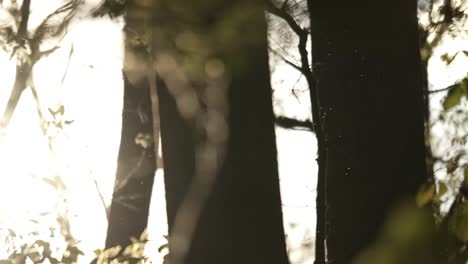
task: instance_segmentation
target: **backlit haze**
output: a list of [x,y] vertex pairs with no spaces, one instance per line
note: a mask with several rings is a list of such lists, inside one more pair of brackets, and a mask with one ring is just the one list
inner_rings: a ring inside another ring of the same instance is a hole
[[[93,257],[92,250],[103,247],[107,228],[106,208],[111,202],[120,137],[123,100],[123,86],[122,71],[124,56],[123,19],[106,17],[92,19],[86,14],[101,1],[97,0],[85,0],[68,28],[68,32],[63,38],[43,43],[43,49],[59,48],[38,62],[34,68],[33,81],[39,97],[36,102],[30,89],[25,90],[11,122],[0,145],[0,228],[11,229],[18,233],[37,232],[47,237],[52,226],[58,235],[66,231],[67,226],[56,219],[64,216],[68,219],[71,235],[81,241],[79,247],[87,254],[83,261],[88,263]],[[315,227],[316,141],[312,132],[276,128],[281,189],[285,226],[290,256],[294,263],[312,264]],[[272,60],[272,83],[274,91],[274,107],[277,114],[296,118],[301,120],[310,119],[310,101],[306,85],[298,72],[284,62]],[[453,52],[468,47],[468,41],[447,39],[430,62],[429,67],[431,89],[443,88],[466,76],[468,59],[460,57],[448,68],[438,57],[445,52]],[[165,242],[163,236],[167,231],[162,170],[157,170],[149,223],[149,232],[152,243],[154,264],[162,259],[153,251]],[[0,111],[4,110],[15,78],[16,60],[0,49]],[[38,1],[32,0],[29,28],[33,29],[50,13],[64,2],[59,0]],[[38,107],[46,121],[64,121],[63,129],[49,128],[46,136],[41,128]],[[51,113],[63,106],[64,115],[54,118]],[[445,93],[440,93],[432,100],[435,108]],[[0,258],[5,257],[2,247],[0,240]],[[296,56],[293,45],[291,49],[292,56]],[[6,6],[11,1],[3,1]],[[434,134],[439,133],[436,127]]]

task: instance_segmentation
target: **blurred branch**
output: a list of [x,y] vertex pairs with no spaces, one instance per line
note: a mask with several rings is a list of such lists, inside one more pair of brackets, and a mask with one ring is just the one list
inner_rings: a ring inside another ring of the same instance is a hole
[[20,11],[21,19],[18,32],[19,37],[23,39],[23,42],[27,35],[27,27],[29,19],[30,11],[30,6],[31,0],[24,0],[21,7]]
[[[16,78],[5,109],[0,120],[0,128],[5,129],[7,128],[15,111],[22,93],[27,87],[27,81],[31,74],[35,63],[41,58],[48,55],[57,49],[57,47],[45,52],[39,52],[39,45],[44,39],[45,33],[49,33],[48,24],[51,18],[59,14],[70,11],[65,17],[51,36],[56,36],[64,31],[72,18],[76,12],[80,0],[71,0],[57,9],[46,17],[37,28],[32,38],[29,38],[27,30],[30,11],[31,0],[24,0],[20,11],[21,15],[21,19],[18,33],[16,38],[18,42],[13,54],[16,54],[17,60]],[[26,45],[28,43],[30,51],[28,53]]]
[[440,92],[447,91],[455,87],[452,84],[451,86],[444,88],[434,90],[430,90],[426,92],[429,94],[438,93]]
[[276,116],[275,119],[275,124],[283,128],[287,129],[298,130],[309,131],[313,132],[314,130],[312,121],[308,120],[300,120],[283,116]]
[[61,81],[61,85],[63,86],[65,80],[68,74],[70,66],[70,62],[74,52],[74,46],[72,42],[70,49],[70,51],[69,53],[66,67],[63,75]]
[[434,0],[429,0],[430,3],[429,4],[428,19],[431,26],[433,26],[435,23],[433,19],[432,14],[434,6]]
[[12,55],[17,54],[18,59],[16,70],[16,76],[13,88],[10,94],[6,107],[2,116],[0,120],[0,129],[5,129],[9,123],[23,91],[26,88],[27,80],[32,69],[31,65],[26,59],[20,57],[27,57],[27,51],[24,51],[24,45],[27,39],[27,26],[29,18],[30,10],[30,0],[25,0],[22,5],[20,10],[21,18],[19,29],[16,38],[18,42],[18,46],[13,49]]
[[109,221],[109,213],[110,213],[106,205],[104,197],[99,186],[99,184],[95,178],[93,178],[93,181],[95,185],[97,193],[100,199],[102,205],[105,212],[107,221]]
[[443,19],[438,21],[434,19],[432,15],[434,6],[434,0],[430,0],[430,5],[428,13],[429,25],[429,31],[434,29],[435,35],[432,41],[427,41],[425,47],[425,48],[430,50],[430,54],[432,54],[432,49],[436,47],[440,42],[445,33],[450,30],[450,26],[454,24],[457,20],[461,20],[463,18],[467,18],[464,9],[462,11],[463,3],[459,4],[456,6],[453,5],[452,0],[444,0],[443,5],[439,8],[438,13],[439,16],[442,15]]
[[115,17],[122,15],[125,11],[125,9],[127,2],[128,1],[123,0],[103,0],[90,14],[94,17],[100,17],[109,14],[110,18]]
[[302,70],[301,67],[294,63],[288,59],[286,58],[277,51],[274,49],[270,47],[269,50],[271,52],[272,52],[279,57],[286,63],[295,69],[301,72],[302,74]]
[[131,179],[135,177],[134,175],[141,169],[146,158],[148,153],[147,150],[143,149],[135,165],[127,174],[123,179],[115,183],[114,192],[117,193],[127,185],[130,180]]

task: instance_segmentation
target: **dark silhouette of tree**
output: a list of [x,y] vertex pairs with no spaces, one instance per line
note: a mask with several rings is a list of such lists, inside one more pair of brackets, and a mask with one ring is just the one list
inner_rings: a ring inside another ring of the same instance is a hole
[[[418,2],[420,15],[427,17],[427,22],[420,25],[421,65],[422,72],[423,102],[426,142],[427,175],[433,175],[434,162],[442,159],[432,155],[431,148],[430,130],[432,125],[430,121],[430,110],[429,99],[431,94],[453,90],[456,85],[451,86],[444,89],[429,91],[427,76],[427,66],[434,49],[439,46],[443,36],[449,35],[453,36],[457,35],[466,16],[462,9],[463,4],[448,0],[440,1],[428,0]],[[298,10],[301,1],[281,1],[271,0],[268,5],[267,11],[273,15],[283,20],[289,29],[285,29],[294,34],[293,38],[298,38],[297,49],[301,59],[295,60],[289,59],[290,55],[286,49],[277,50],[270,48],[273,53],[289,65],[303,74],[311,91],[312,107],[313,116],[320,116],[321,109],[313,106],[318,104],[315,88],[315,78],[308,62],[307,41],[310,34],[310,28],[301,26],[301,15],[309,10]],[[319,167],[317,193],[317,221],[315,263],[325,263],[324,233],[325,217],[324,186],[326,150],[323,144],[323,137],[319,130],[317,135],[318,143],[318,159]],[[277,117],[275,123],[284,128],[304,129],[299,120],[288,119],[284,117]],[[446,55],[443,59],[449,64],[461,52],[452,56]],[[435,204],[434,206],[435,214],[440,210]],[[320,120],[313,125],[321,127]],[[287,45],[291,42],[287,40],[282,41]],[[276,31],[283,32],[284,28]],[[289,38],[287,33],[284,38]]]
[[[164,160],[169,233],[170,263],[288,263],[283,228],[276,157],[275,138],[273,124],[274,119],[272,107],[263,1],[204,1],[187,3],[183,1],[161,1],[155,10],[160,28],[167,24],[171,28],[162,33],[175,42],[174,52],[162,49],[163,44],[157,43],[154,50],[161,80],[158,84],[161,124],[162,145]],[[184,69],[179,65],[189,60]]]
[[[146,34],[150,33],[151,29],[143,27],[147,21],[142,22],[141,17],[125,16],[126,20],[125,33],[126,33],[124,71],[124,103],[122,128],[117,170],[112,203],[109,209],[108,216],[109,222],[106,241],[106,248],[117,246],[124,248],[131,243],[130,237],[138,238],[147,227],[155,173],[158,166],[157,155],[159,127],[158,120],[157,103],[154,99],[154,73],[150,67],[152,55]],[[90,13],[95,17],[108,15],[112,18],[122,16],[128,9],[131,13],[137,5],[126,1],[114,0],[104,0]]]
[[416,1],[360,1],[350,2],[310,0],[313,68],[318,91],[318,99],[320,103],[322,128],[325,140],[326,158],[324,190],[325,200],[325,224],[326,258],[329,263],[349,263],[356,254],[375,239],[389,209],[398,201],[413,193],[424,182],[426,174],[422,98],[422,86],[416,6]]
[[130,237],[138,237],[147,227],[150,203],[156,166],[156,155],[154,147],[153,132],[153,120],[151,103],[150,90],[147,79],[144,79],[132,86],[126,77],[124,80],[124,107],[122,116],[123,120],[117,170],[113,196],[108,219],[109,221],[106,242],[106,249],[118,245],[124,247],[130,244]]
[[[312,112],[312,121],[310,124],[311,129],[315,134],[317,141],[317,162],[318,166],[317,183],[316,214],[317,223],[316,226],[315,249],[315,263],[320,264],[325,263],[325,248],[324,244],[325,222],[325,184],[327,160],[325,141],[325,137],[322,131],[322,121],[321,117],[324,110],[320,108],[316,79],[312,70],[309,60],[308,43],[308,39],[310,35],[310,29],[302,27],[299,22],[292,13],[291,9],[294,9],[293,4],[286,0],[279,5],[273,1],[267,1],[267,11],[285,21],[291,30],[296,34],[299,39],[297,49],[300,55],[300,65],[284,58],[282,59],[292,67],[302,73],[306,80],[309,90]],[[276,124],[285,127],[281,118],[276,118]],[[293,123],[288,121],[288,124]]]
[[294,118],[290,118],[285,116],[275,116],[275,125],[277,125],[283,128],[297,130],[314,131],[314,129],[312,121],[308,120],[299,120]]

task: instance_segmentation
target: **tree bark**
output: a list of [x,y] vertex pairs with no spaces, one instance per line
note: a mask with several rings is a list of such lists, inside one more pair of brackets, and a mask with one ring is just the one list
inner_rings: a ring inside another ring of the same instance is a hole
[[[124,247],[130,244],[130,237],[140,237],[140,235],[147,227],[150,203],[156,166],[155,150],[151,140],[153,137],[153,129],[150,93],[147,80],[144,80],[134,86],[125,77],[123,120],[116,178],[112,203],[110,207],[109,220],[106,242],[106,248],[120,245]],[[142,136],[149,136],[145,139],[140,137]],[[150,145],[142,146],[147,143]]]
[[325,201],[326,205],[325,218],[326,223],[325,234],[327,263],[348,264],[365,247],[374,241],[389,209],[402,199],[412,194],[426,178],[422,97],[422,82],[416,11],[416,1],[401,0],[393,1],[386,0],[372,1],[360,0],[349,3],[336,0],[309,0],[311,16],[312,55],[319,96],[327,159],[326,170]]
[[[226,22],[228,16],[239,18],[221,29],[233,35],[234,43],[222,39],[228,35],[213,35],[202,43],[202,47],[213,47],[212,43],[220,43],[213,56],[220,59],[229,75],[229,83],[227,89],[227,123],[228,137],[222,163],[216,173],[214,184],[202,209],[192,239],[185,242],[190,244],[184,263],[199,264],[224,263],[228,264],[249,263],[288,263],[282,219],[278,174],[277,167],[271,91],[269,75],[266,32],[263,9],[259,1],[239,1],[204,2],[216,7],[209,12],[204,13],[206,6],[192,2],[191,11],[195,12],[196,20],[184,17],[184,22],[188,29],[197,28],[203,30],[220,27]],[[196,151],[200,145],[198,130],[179,113],[174,97],[163,85],[159,85],[162,144],[164,158],[167,206],[170,238],[175,228],[174,224],[196,174],[198,156]],[[177,252],[173,246],[177,241],[170,241],[171,254]],[[172,5],[181,4],[183,1],[177,1]],[[195,221],[189,217],[185,221]]]

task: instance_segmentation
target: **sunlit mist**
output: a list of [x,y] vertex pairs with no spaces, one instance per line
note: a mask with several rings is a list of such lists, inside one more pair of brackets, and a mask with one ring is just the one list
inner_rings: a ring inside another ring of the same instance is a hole
[[[88,15],[101,1],[97,0],[83,0],[63,33],[40,44],[39,51],[46,53],[35,64],[11,120],[6,128],[0,128],[0,260],[8,256],[10,243],[16,243],[3,238],[13,233],[27,243],[40,239],[49,242],[56,251],[64,252],[64,240],[72,240],[84,254],[80,259],[79,263],[89,263],[95,256],[94,250],[104,248],[108,222],[108,212],[112,199],[121,136],[124,89],[124,78],[123,74],[125,55],[124,17],[105,16],[94,18]],[[316,216],[315,207],[317,177],[316,148],[316,138],[313,132],[304,130],[292,130],[276,126],[276,133],[281,193],[283,206],[284,222],[289,256],[293,264],[313,264]],[[301,73],[277,57],[272,50],[270,60],[273,95],[273,103],[275,114],[302,120],[311,120],[311,106],[307,85]],[[467,40],[446,38],[428,62],[430,90],[445,88],[466,76],[467,57],[460,56],[449,67],[439,58],[444,54],[459,51],[468,46]],[[157,248],[166,243],[167,225],[163,168],[158,168],[155,177],[148,226],[149,240],[147,253],[154,263],[162,263],[166,251],[158,252]],[[0,116],[5,109],[17,76],[18,57],[12,54],[11,50],[0,48]],[[37,1],[32,0],[28,29],[32,33],[47,16],[66,2],[59,0]],[[299,61],[298,55],[293,49],[297,41],[291,36],[293,45],[286,47],[280,46],[281,39],[270,29],[270,45],[288,52],[292,61]],[[431,98],[433,120],[442,110],[440,102],[447,93],[436,93]],[[443,123],[436,123],[431,131],[432,136],[443,139],[446,128]],[[0,6],[0,22],[2,18],[2,9],[12,5],[12,1],[4,1]],[[434,147],[434,152],[443,152],[448,143],[443,141],[438,148]],[[446,175],[436,174],[441,179]],[[270,18],[270,23],[276,23],[274,19]]]

